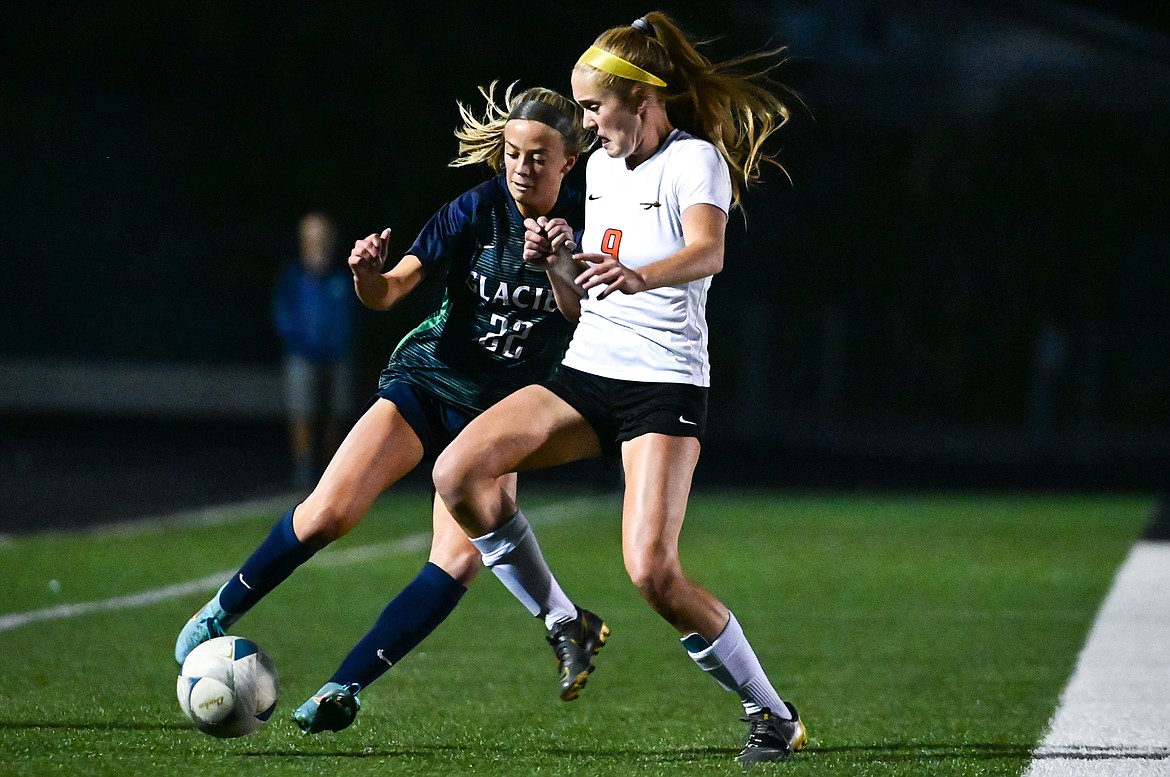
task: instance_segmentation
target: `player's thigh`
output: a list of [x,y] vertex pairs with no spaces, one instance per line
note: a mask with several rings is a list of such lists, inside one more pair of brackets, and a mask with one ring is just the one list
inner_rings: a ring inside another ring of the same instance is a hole
[[599,455],[600,449],[596,434],[586,420],[563,400],[542,386],[532,385],[513,393],[473,420],[443,452],[436,470],[477,478],[497,478],[507,473],[544,468]]
[[621,448],[625,479],[622,534],[624,554],[628,563],[632,561],[640,565],[656,560],[674,563],[677,559],[677,546],[689,499],[694,469],[698,461],[701,445],[697,438],[650,433],[625,442]]
[[354,425],[337,450],[313,492],[304,504],[310,507],[324,502],[344,514],[364,513],[380,493],[411,471],[422,459],[423,447],[417,435],[392,402],[379,397]]

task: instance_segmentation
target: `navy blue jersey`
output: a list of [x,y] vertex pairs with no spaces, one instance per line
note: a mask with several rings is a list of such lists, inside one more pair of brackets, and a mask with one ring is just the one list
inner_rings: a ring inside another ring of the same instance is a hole
[[[402,380],[476,414],[518,389],[547,377],[563,355],[573,326],[558,310],[547,274],[523,261],[524,222],[501,174],[459,196],[439,210],[428,222],[410,250],[430,273],[446,266],[446,287],[440,308],[401,340],[380,378],[379,387]],[[578,191],[565,187],[548,217],[565,217],[579,238],[584,219],[583,199]]]

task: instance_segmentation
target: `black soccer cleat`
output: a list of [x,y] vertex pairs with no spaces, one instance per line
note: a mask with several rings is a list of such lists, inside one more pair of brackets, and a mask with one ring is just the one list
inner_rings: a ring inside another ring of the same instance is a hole
[[604,645],[610,633],[609,627],[594,613],[579,607],[576,619],[556,624],[549,632],[547,640],[555,652],[559,672],[560,698],[564,701],[571,701],[577,698],[594,668],[592,658]]
[[741,719],[750,725],[747,743],[734,760],[746,765],[766,762],[787,760],[795,752],[804,748],[808,740],[806,729],[794,706],[785,701],[786,708],[792,716],[791,721],[777,717],[767,708]]

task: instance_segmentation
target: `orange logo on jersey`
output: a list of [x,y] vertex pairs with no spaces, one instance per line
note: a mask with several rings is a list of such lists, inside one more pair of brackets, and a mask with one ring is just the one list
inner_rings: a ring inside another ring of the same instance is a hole
[[601,246],[600,251],[618,260],[619,251],[622,234],[621,230],[614,229],[610,228],[605,231],[601,240]]

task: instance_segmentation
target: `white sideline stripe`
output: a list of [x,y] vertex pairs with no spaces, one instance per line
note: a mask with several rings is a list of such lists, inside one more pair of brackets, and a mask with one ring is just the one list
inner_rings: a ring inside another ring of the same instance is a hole
[[[216,590],[237,571],[230,569],[190,581],[132,594],[97,601],[66,604],[30,611],[0,615],[0,634],[35,622],[73,618],[99,612],[115,611],[141,607],[199,592]],[[417,552],[430,547],[431,535],[429,531],[412,534],[395,540],[343,549],[327,548],[313,557],[309,564],[353,565],[388,556]],[[606,497],[587,496],[539,507],[540,518],[533,522],[542,525],[555,524],[578,516],[591,509],[604,505]]]
[[98,525],[78,530],[65,530],[69,533],[83,532],[90,534],[113,534],[117,536],[134,536],[146,534],[176,526],[211,526],[248,520],[257,516],[283,512],[304,499],[304,493],[289,493],[232,503],[190,509],[163,515],[148,516],[131,520]]
[[1138,777],[1170,775],[1170,542],[1137,542],[1120,570],[1098,614],[1057,709],[1024,777],[1079,777],[1091,775]]
[[135,594],[116,597],[104,600],[62,605],[25,612],[0,615],[0,632],[12,630],[39,621],[67,619],[97,612],[130,609],[180,597],[192,593],[205,590],[214,590],[235,571],[233,569],[200,579]]
[[[120,596],[97,601],[58,605],[53,607],[19,613],[0,615],[0,633],[39,621],[67,619],[99,612],[124,610],[145,606],[199,592],[216,590],[235,573],[236,569],[229,569],[199,579],[133,594]],[[418,533],[393,541],[363,546],[327,553],[329,564],[356,564],[377,558],[415,551],[429,547],[430,533]],[[318,561],[316,555],[310,564]]]

